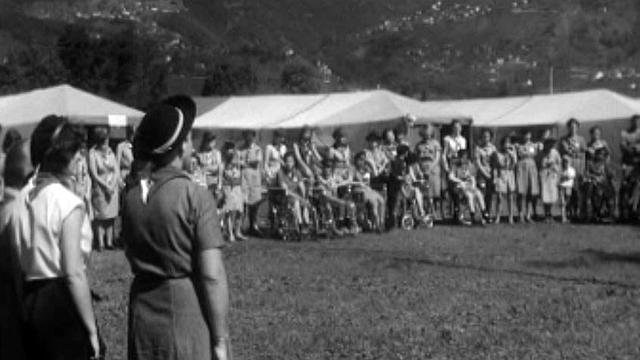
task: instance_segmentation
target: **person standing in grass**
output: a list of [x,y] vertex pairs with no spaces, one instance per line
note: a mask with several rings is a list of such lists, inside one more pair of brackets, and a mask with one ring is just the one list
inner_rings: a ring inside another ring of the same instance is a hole
[[31,136],[30,151],[33,166],[38,169],[35,178],[25,189],[21,200],[24,213],[16,219],[18,228],[18,255],[24,280],[22,305],[24,309],[25,319],[24,337],[28,359],[85,360],[103,355],[94,313],[86,268],[91,250],[92,236],[91,226],[83,202],[69,187],[74,164],[80,159],[84,138],[82,129],[69,123],[65,117],[48,116],[39,123]]
[[540,160],[541,197],[544,209],[545,222],[550,223],[553,221],[552,214],[552,206],[558,202],[558,188],[561,172],[562,162],[560,154],[555,148],[556,141],[553,139],[546,139],[544,142]]
[[[415,146],[415,152],[419,166],[428,181],[428,194],[424,194],[429,197],[429,207],[432,207],[428,214],[435,214],[437,209],[442,210],[441,204],[442,184],[441,166],[442,162],[442,148],[439,141],[435,137],[436,133],[435,128],[431,123],[420,129],[419,133],[421,137],[421,141]],[[441,211],[440,218],[444,215]]]
[[114,240],[115,234],[114,229],[115,219],[118,215],[119,211],[119,191],[120,187],[119,166],[115,155],[109,145],[109,131],[107,126],[99,126],[94,131],[94,136],[96,143],[89,151],[89,170],[92,180],[92,202],[94,227],[96,234],[97,250],[100,251],[105,248],[111,250],[114,246]]
[[489,219],[492,206],[492,201],[494,193],[492,174],[491,160],[497,150],[495,146],[492,142],[493,138],[493,134],[491,130],[487,129],[482,129],[480,141],[475,150],[475,166],[477,170],[477,182],[478,188],[482,191],[487,211],[487,213],[483,214],[484,218]]
[[126,255],[134,274],[129,303],[128,360],[148,360],[231,359],[228,318],[229,294],[221,248],[224,244],[215,202],[207,189],[194,183],[184,169],[189,165],[193,151],[191,140],[191,131],[196,112],[196,105],[188,96],[177,96],[168,99],[145,114],[134,139],[134,161],[150,164],[125,194],[123,210],[123,225]]
[[620,147],[622,155],[622,179],[619,196],[620,215],[623,220],[630,220],[634,211],[633,207],[636,207],[631,199],[639,199],[632,195],[640,193],[640,177],[640,115],[633,115],[630,120],[630,126],[621,132],[620,137]]
[[531,130],[525,130],[523,134],[522,141],[517,148],[518,161],[516,165],[516,179],[519,201],[520,223],[526,222],[533,223],[537,207],[537,203],[540,191],[539,176],[536,160],[539,153],[539,146],[532,141],[532,134]]
[[571,158],[567,156],[562,156],[562,166],[559,186],[560,194],[561,215],[563,224],[569,222],[568,212],[571,216],[577,209],[571,202],[576,175],[575,169],[571,166]]
[[576,119],[572,118],[567,122],[568,134],[561,139],[559,148],[561,156],[568,156],[572,162],[572,166],[576,172],[576,180],[574,184],[574,191],[572,195],[576,198],[574,201],[578,204],[579,212],[574,215],[581,218],[584,217],[584,198],[582,195],[580,190],[582,186],[583,178],[586,166],[586,141],[578,132],[581,124]]
[[215,198],[218,194],[220,188],[222,172],[222,159],[221,152],[216,147],[217,137],[215,133],[209,131],[204,134],[196,159],[198,161],[200,174],[204,175],[204,181],[206,186]]
[[239,159],[233,142],[226,142],[223,147],[223,164],[221,168],[222,176],[221,182],[222,196],[221,200],[222,206],[222,212],[226,229],[226,234],[229,242],[242,241],[246,239],[241,230],[244,213],[244,200],[242,184],[242,164]]
[[450,175],[455,161],[460,151],[468,149],[467,139],[462,135],[462,123],[457,118],[451,121],[450,130],[450,134],[444,137],[443,142],[443,158],[442,162],[444,173],[446,179],[443,185],[446,185],[446,192],[453,205],[453,215],[455,220],[461,220],[459,199],[457,193],[456,184],[452,183],[450,179]]
[[264,165],[263,162],[264,158],[262,149],[256,142],[256,136],[257,134],[255,130],[245,130],[243,133],[244,142],[242,147],[237,152],[238,157],[242,165],[242,179],[244,191],[245,201],[249,223],[249,233],[254,236],[260,237],[262,235],[258,225],[258,209],[262,199],[262,177]]
[[16,237],[19,232],[18,223],[19,219],[24,213],[22,205],[24,200],[22,190],[26,185],[33,171],[29,154],[29,141],[20,141],[7,150],[2,176],[5,180],[5,195],[0,205],[0,359],[8,359],[21,360],[25,359],[25,350],[23,341],[22,296],[22,281],[18,255]]
[[496,213],[495,224],[499,224],[501,220],[502,208],[502,204],[506,203],[508,211],[508,220],[509,224],[513,224],[513,206],[515,202],[516,189],[515,174],[515,168],[517,161],[517,152],[515,147],[512,143],[510,135],[502,138],[500,150],[493,153],[492,165],[494,188],[497,194]]

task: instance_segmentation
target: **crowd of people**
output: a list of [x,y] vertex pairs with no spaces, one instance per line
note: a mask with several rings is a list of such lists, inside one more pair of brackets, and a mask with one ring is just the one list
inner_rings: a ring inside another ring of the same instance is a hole
[[93,250],[114,247],[116,218],[121,218],[120,235],[134,278],[129,292],[128,356],[129,360],[188,359],[232,359],[227,317],[229,301],[227,279],[220,249],[224,245],[216,203],[208,190],[195,184],[185,171],[192,155],[191,131],[197,107],[190,97],[174,96],[155,106],[145,115],[134,136],[130,130],[128,139],[118,145],[115,152],[110,148],[108,128],[102,127],[93,128],[93,146],[87,148],[87,130],[63,117],[52,115],[42,119],[28,139],[22,140],[10,130],[5,138],[3,164],[3,197],[0,207],[0,359],[30,360],[35,359],[68,360],[105,359],[107,351],[94,311],[94,299],[89,280]]
[[333,146],[321,147],[313,128],[303,128],[296,139],[287,139],[282,131],[274,131],[271,143],[262,148],[256,143],[256,130],[245,130],[242,143],[225,142],[219,151],[216,146],[217,136],[212,132],[206,132],[191,166],[191,172],[196,182],[209,189],[218,202],[225,221],[224,225],[229,241],[246,239],[241,225],[246,214],[251,235],[264,236],[256,218],[260,204],[273,197],[264,195],[275,189],[286,189],[285,194],[303,231],[313,225],[310,215],[319,201],[312,201],[317,194],[335,210],[333,234],[357,233],[364,227],[354,214],[354,207],[361,201],[371,216],[369,230],[380,231],[402,226],[405,203],[413,204],[416,224],[432,224],[434,220],[450,219],[464,225],[509,222],[531,223],[542,220],[546,222],[561,221],[599,222],[637,218],[640,195],[640,116],[634,116],[628,129],[621,133],[622,174],[619,179],[612,169],[611,156],[612,150],[603,138],[603,130],[598,126],[591,127],[588,141],[579,134],[580,122],[574,118],[567,121],[567,133],[559,139],[553,139],[551,129],[545,129],[536,140],[531,130],[505,136],[496,145],[493,132],[487,129],[481,131],[475,147],[471,149],[460,122],[454,119],[450,125],[450,133],[439,140],[434,125],[419,126],[420,141],[412,145],[408,141],[410,128],[404,124],[392,129],[369,133],[366,138],[367,146],[356,153],[351,149],[344,131],[337,129],[333,132]]
[[99,126],[92,130],[92,147],[87,147],[87,130],[59,116],[48,116],[39,123],[29,139],[23,139],[16,130],[8,130],[2,145],[3,196],[0,216],[0,358],[80,360],[104,358],[105,350],[95,318],[87,273],[91,266],[91,251],[114,247],[119,237],[134,275],[129,304],[128,359],[230,359],[227,281],[220,248],[228,241],[245,240],[245,222],[251,235],[264,236],[259,209],[283,202],[301,233],[312,230],[320,213],[332,235],[340,236],[365,230],[382,232],[400,226],[432,225],[434,221],[448,219],[461,223],[537,222],[540,201],[543,221],[552,222],[557,214],[561,221],[606,221],[613,217],[638,219],[640,200],[640,116],[634,116],[628,129],[621,133],[622,170],[619,179],[612,170],[611,150],[598,126],[591,127],[589,142],[577,133],[581,124],[574,118],[567,122],[567,134],[556,141],[548,129],[535,141],[530,130],[502,138],[496,147],[492,131],[483,130],[475,148],[471,150],[460,121],[453,120],[448,134],[440,141],[434,125],[419,126],[420,141],[410,145],[407,124],[366,135],[367,147],[354,153],[342,128],[333,132],[334,144],[327,148],[320,146],[313,128],[303,128],[296,139],[288,139],[283,132],[273,131],[273,141],[263,149],[256,141],[256,131],[244,131],[241,145],[226,140],[218,150],[216,133],[207,132],[196,150],[190,137],[197,106],[188,96],[174,96],[151,108],[135,131],[128,129],[127,138],[112,150],[108,128]]

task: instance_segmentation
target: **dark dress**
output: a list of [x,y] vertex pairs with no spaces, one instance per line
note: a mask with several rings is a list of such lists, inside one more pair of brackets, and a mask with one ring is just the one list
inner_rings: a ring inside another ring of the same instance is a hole
[[123,212],[123,230],[125,241],[126,254],[135,277],[131,289],[129,311],[129,330],[128,359],[211,359],[210,330],[203,314],[193,279],[197,272],[195,255],[205,250],[221,247],[223,243],[215,202],[210,192],[192,182],[186,173],[171,167],[166,167],[151,174],[147,193],[140,182],[131,187],[126,194]]
[[15,246],[15,232],[11,224],[16,222],[17,213],[14,205],[18,195],[17,191],[7,188],[2,202],[0,206],[0,359],[11,359],[20,360],[25,358],[22,340],[23,323],[21,318],[22,310],[20,303],[21,291],[20,292],[21,276]]

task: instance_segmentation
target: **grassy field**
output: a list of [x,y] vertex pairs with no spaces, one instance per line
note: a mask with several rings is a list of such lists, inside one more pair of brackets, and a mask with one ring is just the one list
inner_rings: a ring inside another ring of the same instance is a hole
[[[640,229],[620,226],[591,226],[531,225],[478,228],[440,227],[430,230],[362,236],[345,240],[308,243],[288,243],[254,239],[225,249],[231,288],[232,337],[236,359],[640,359]],[[130,272],[121,251],[96,255],[92,274],[95,291],[104,299],[95,305],[112,359],[124,359],[126,351],[126,310]]]

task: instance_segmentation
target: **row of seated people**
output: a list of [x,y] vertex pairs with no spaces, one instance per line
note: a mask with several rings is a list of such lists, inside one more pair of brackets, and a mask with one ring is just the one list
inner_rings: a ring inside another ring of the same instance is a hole
[[[322,236],[339,237],[349,234],[358,234],[361,230],[379,232],[396,227],[410,229],[419,226],[433,227],[435,208],[429,187],[429,170],[423,162],[411,162],[409,156],[410,152],[408,146],[400,145],[396,157],[384,173],[374,176],[363,152],[356,154],[353,167],[340,167],[335,161],[325,160],[312,176],[305,176],[298,166],[294,153],[288,151],[283,158],[283,164],[267,191],[271,228],[277,236],[287,239],[308,236]],[[240,230],[244,212],[242,187],[241,166],[235,159],[233,147],[227,145],[225,152],[230,159],[224,171],[221,193],[219,199],[227,234],[231,240],[244,238]],[[466,153],[462,153],[451,175],[451,182],[456,183],[461,202],[468,205],[472,218],[477,211],[480,215],[485,211],[482,196],[476,185],[471,163]]]

